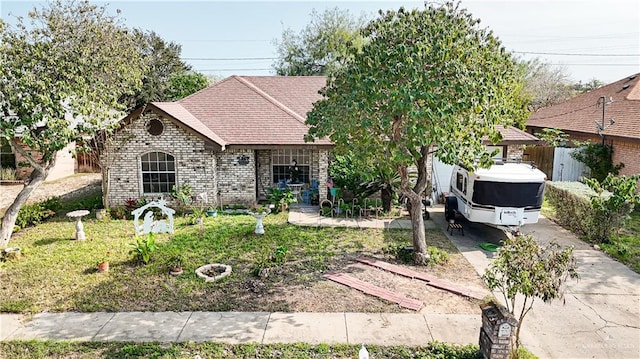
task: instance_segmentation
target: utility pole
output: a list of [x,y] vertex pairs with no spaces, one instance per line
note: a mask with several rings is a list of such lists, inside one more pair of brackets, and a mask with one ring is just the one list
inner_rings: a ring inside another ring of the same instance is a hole
[[615,122],[614,118],[611,118],[609,125],[605,125],[605,113],[606,105],[611,103],[613,102],[612,98],[607,104],[606,98],[606,97],[601,95],[600,100],[602,103],[602,114],[601,123],[598,123],[598,122],[594,120],[596,124],[597,132],[600,137],[602,137],[602,145],[605,145],[605,138],[603,133],[602,132],[607,128],[614,124]]
[[602,121],[601,126],[600,135],[602,138],[602,144],[604,147],[605,143],[605,139],[604,136],[601,132],[604,130],[605,122],[605,116],[606,100],[605,96],[601,96],[602,104]]

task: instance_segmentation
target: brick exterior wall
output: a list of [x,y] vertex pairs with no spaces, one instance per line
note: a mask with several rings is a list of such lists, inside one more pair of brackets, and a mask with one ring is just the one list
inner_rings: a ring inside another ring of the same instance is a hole
[[[217,158],[213,152],[205,150],[204,141],[170,121],[152,114],[147,114],[132,121],[125,130],[127,134],[119,134],[119,138],[127,138],[118,143],[121,150],[116,153],[111,153],[113,165],[110,166],[110,174],[111,182],[108,196],[110,206],[124,204],[127,198],[140,198],[144,197],[150,200],[156,199],[162,196],[169,201],[173,198],[168,194],[143,195],[140,157],[149,152],[158,151],[165,152],[175,157],[176,185],[190,184],[195,195],[206,191],[210,204],[215,204],[217,191],[216,180],[216,169]],[[145,127],[146,121],[156,118],[164,124],[164,132],[158,136],[149,135]]]
[[[142,185],[140,157],[148,152],[159,151],[167,153],[175,157],[177,185],[190,184],[195,194],[206,192],[210,205],[238,204],[253,205],[259,200],[266,198],[266,189],[273,186],[272,180],[271,149],[227,149],[221,152],[215,152],[205,149],[205,141],[167,119],[148,113],[141,117],[133,120],[118,137],[127,139],[119,142],[118,147],[123,149],[110,154],[112,163],[109,175],[111,182],[108,198],[110,206],[125,204],[126,198],[139,198],[144,197],[149,200],[157,199],[162,196],[171,203],[174,199],[168,194],[144,195]],[[326,185],[328,166],[328,149],[311,149],[312,162],[310,171],[313,179],[318,179],[320,186],[320,199],[326,198],[327,194]],[[146,131],[145,122],[156,118],[164,124],[164,132],[158,136],[151,135]],[[105,173],[103,173],[103,183],[107,183]]]
[[[222,204],[237,204],[252,205],[256,203],[256,179],[255,175],[256,171],[256,164],[254,151],[249,149],[236,149],[232,150],[226,150],[218,154],[218,164],[217,168],[219,197]],[[243,159],[249,163],[244,164]]]
[[512,145],[508,146],[505,147],[507,147],[507,151],[506,158],[509,160],[521,160],[523,159],[524,151],[524,145]]

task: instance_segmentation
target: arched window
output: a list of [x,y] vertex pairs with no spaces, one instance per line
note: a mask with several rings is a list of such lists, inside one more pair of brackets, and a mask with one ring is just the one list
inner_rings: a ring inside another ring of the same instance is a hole
[[143,193],[147,194],[170,193],[173,187],[176,183],[175,168],[175,161],[174,156],[163,152],[150,152],[141,156],[142,179]]

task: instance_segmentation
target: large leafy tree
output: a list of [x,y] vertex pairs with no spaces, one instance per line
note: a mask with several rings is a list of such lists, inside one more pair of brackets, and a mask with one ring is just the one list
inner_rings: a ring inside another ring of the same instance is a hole
[[[414,256],[415,263],[423,263],[427,258],[424,225],[421,210],[421,196],[428,186],[427,160],[432,153],[447,164],[462,163],[470,168],[488,165],[493,161],[483,142],[486,137],[496,142],[500,140],[497,125],[508,125],[526,118],[526,106],[521,95],[521,74],[515,61],[490,31],[479,27],[479,22],[458,5],[447,3],[443,5],[428,4],[422,9],[380,12],[380,17],[367,25],[363,32],[365,44],[360,51],[353,50],[350,54],[353,58],[329,79],[323,92],[324,98],[316,103],[308,116],[309,131],[307,141],[328,136],[340,151],[346,149],[362,157],[375,159],[375,163],[385,163],[400,174],[400,192],[409,200],[413,232]],[[419,173],[415,182],[410,181],[409,170],[414,165]]]
[[565,68],[561,67],[555,67],[536,58],[535,59],[521,62],[524,72],[525,91],[530,98],[528,109],[533,112],[545,107],[551,106],[566,100],[574,95],[574,89],[569,77]]
[[346,10],[342,10],[336,7],[320,13],[314,9],[310,15],[312,21],[299,33],[295,33],[291,28],[284,30],[280,40],[276,42],[278,58],[273,66],[278,75],[294,76],[327,75],[341,66],[347,58],[351,48],[358,48],[362,46],[363,40],[359,31],[365,24],[364,18],[356,19]]
[[[133,38],[117,17],[108,14],[106,8],[93,5],[86,1],[65,1],[57,0],[29,13],[29,23],[19,17],[16,26],[2,25],[0,36],[0,103],[1,107],[0,135],[9,142],[14,151],[21,154],[34,169],[24,187],[5,214],[0,232],[0,246],[6,246],[11,236],[18,212],[30,195],[45,179],[56,160],[56,153],[81,135],[80,128],[95,129],[118,118],[121,105],[118,100],[123,93],[130,93],[140,85],[143,66]],[[24,149],[20,142],[28,146],[28,150]]]
[[167,83],[165,94],[165,101],[176,101],[207,87],[210,84],[208,79],[204,74],[193,72],[185,72],[176,74],[170,77]]
[[121,100],[127,107],[130,110],[137,108],[149,102],[158,101],[167,101],[171,100],[171,96],[167,94],[172,77],[185,74],[191,70],[190,66],[181,60],[181,46],[173,42],[168,42],[153,31],[148,32],[136,28],[132,33],[135,37],[137,46],[137,50],[144,61],[146,70],[143,75],[142,86],[132,94],[123,96]]

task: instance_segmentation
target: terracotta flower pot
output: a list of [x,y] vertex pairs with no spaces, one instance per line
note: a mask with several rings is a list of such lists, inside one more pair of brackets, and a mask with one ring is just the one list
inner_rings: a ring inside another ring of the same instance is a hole
[[101,273],[105,272],[109,270],[109,262],[105,261],[101,262],[97,265],[98,272]]

